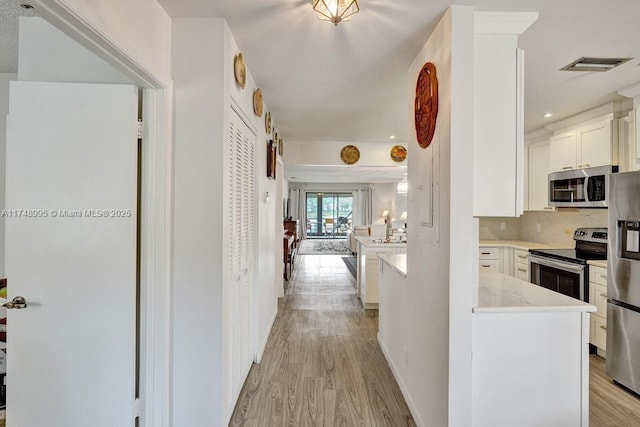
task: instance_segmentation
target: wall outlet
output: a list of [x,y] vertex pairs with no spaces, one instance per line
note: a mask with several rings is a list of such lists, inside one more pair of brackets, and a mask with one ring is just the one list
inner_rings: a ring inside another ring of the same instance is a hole
[[536,224],[536,232],[539,232],[537,233],[541,232],[541,224]]
[[500,229],[504,231],[505,229],[506,231],[507,225],[506,227],[506,222],[501,222],[500,225]]

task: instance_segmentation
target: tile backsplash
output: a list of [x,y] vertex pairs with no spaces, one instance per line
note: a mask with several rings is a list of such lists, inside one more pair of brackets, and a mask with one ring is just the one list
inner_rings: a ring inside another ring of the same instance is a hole
[[[576,228],[585,227],[607,227],[608,216],[608,209],[581,209],[563,208],[553,212],[526,212],[519,218],[504,218],[484,217],[479,219],[479,236],[480,240],[487,239],[522,240],[547,244],[567,248],[574,247],[573,234]],[[505,230],[500,226],[504,223]]]

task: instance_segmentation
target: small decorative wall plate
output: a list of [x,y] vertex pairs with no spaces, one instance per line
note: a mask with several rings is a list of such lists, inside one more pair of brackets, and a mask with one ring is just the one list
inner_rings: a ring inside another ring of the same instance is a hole
[[360,153],[359,149],[355,146],[351,145],[346,145],[341,151],[340,156],[343,162],[348,165],[356,163],[359,159]]
[[265,131],[267,134],[271,134],[272,126],[271,120],[271,116],[270,112],[266,112],[265,117]]
[[274,127],[273,130],[273,143],[277,145],[279,137],[279,134],[277,128]]
[[401,162],[405,160],[407,156],[407,149],[403,146],[401,145],[397,145],[391,148],[390,155],[391,159],[396,162]]
[[253,98],[253,102],[254,112],[256,116],[261,117],[263,112],[263,100],[261,90],[262,89],[258,88],[254,91]]
[[242,53],[238,53],[234,58],[234,71],[235,79],[238,85],[243,89],[244,89],[246,81],[246,70],[244,61]]
[[430,144],[435,133],[438,110],[438,83],[435,65],[428,61],[423,67],[419,74],[416,85],[415,108],[414,114],[416,133],[418,144],[423,148],[427,148]]

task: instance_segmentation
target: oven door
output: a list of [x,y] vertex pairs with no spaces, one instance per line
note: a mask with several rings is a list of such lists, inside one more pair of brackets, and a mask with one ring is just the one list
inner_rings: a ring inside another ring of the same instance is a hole
[[585,288],[585,266],[561,261],[530,254],[529,259],[530,282],[562,294],[584,301],[586,301],[585,297],[588,293]]

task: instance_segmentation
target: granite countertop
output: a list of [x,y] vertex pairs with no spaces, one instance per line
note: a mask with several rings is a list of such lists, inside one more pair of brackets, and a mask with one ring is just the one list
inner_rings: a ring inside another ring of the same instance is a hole
[[406,242],[401,242],[379,243],[376,241],[380,241],[385,239],[383,238],[378,238],[366,236],[354,236],[356,240],[363,244],[364,246],[369,247],[375,247],[380,248],[389,247],[396,248],[400,247],[401,248],[406,247]]
[[407,276],[407,254],[379,254],[378,257],[380,260],[386,264],[406,278]]
[[536,249],[546,249],[559,248],[556,246],[533,242],[517,240],[479,240],[479,247],[511,247],[523,250]]
[[520,312],[596,312],[596,307],[584,302],[504,274],[490,271],[479,271],[479,281],[478,306],[473,308],[473,313]]
[[586,262],[590,265],[592,265],[603,268],[607,269],[607,260],[589,260]]

